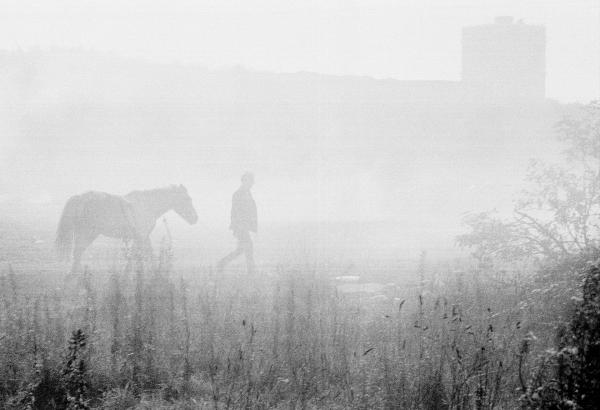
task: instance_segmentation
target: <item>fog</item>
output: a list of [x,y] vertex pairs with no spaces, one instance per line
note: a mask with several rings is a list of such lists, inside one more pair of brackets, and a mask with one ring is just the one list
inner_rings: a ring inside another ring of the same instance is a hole
[[239,65],[252,69],[279,72],[307,71],[341,75],[358,75],[406,80],[458,80],[461,74],[460,53],[460,32],[463,27],[491,22],[495,16],[510,15],[529,24],[545,25],[548,38],[547,51],[548,97],[567,102],[586,102],[597,97],[600,85],[598,75],[600,34],[597,2],[593,0],[554,1],[480,0],[439,0],[379,0],[282,2],[274,0],[179,1],[175,4],[164,0],[118,2],[61,0],[56,2],[34,2],[35,6],[19,1],[2,1],[3,12],[0,16],[0,48],[13,50],[34,47],[83,48],[166,62],[193,63],[212,68],[229,67]]
[[600,5],[597,0],[192,0],[70,0],[42,1],[0,0],[0,408],[55,409],[498,409],[597,408],[600,401],[600,332]]
[[[6,2],[0,32],[1,142],[0,208],[7,219],[44,230],[49,241],[65,202],[73,195],[92,190],[118,194],[176,184],[185,184],[199,213],[199,224],[190,228],[172,213],[167,217],[181,243],[190,249],[215,238],[226,241],[231,196],[245,170],[256,173],[254,193],[258,207],[264,252],[276,246],[283,253],[281,238],[303,238],[314,246],[388,249],[391,254],[402,249],[414,256],[420,249],[437,248],[455,252],[454,236],[461,232],[461,218],[468,212],[493,209],[509,211],[531,158],[553,160],[560,149],[553,137],[553,124],[572,108],[567,102],[590,100],[598,95],[598,32],[597,5],[593,2],[521,4],[517,2],[461,2],[450,7],[434,0],[426,3],[356,2],[307,3],[295,6],[269,2],[180,3],[174,7],[162,2],[128,3],[64,2],[59,6],[40,3],[33,12],[17,2]],[[497,100],[471,95],[461,76],[461,27],[493,23],[494,16],[505,13],[546,28],[545,67],[546,98]]]

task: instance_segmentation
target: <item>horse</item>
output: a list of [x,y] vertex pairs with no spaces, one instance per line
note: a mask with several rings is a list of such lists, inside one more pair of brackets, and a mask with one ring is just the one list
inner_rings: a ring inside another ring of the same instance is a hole
[[67,260],[72,254],[73,262],[71,273],[75,273],[81,270],[81,259],[84,252],[99,235],[125,240],[126,245],[131,240],[137,250],[151,252],[151,245],[149,237],[155,226],[157,219],[168,211],[173,210],[191,225],[197,223],[198,217],[191,198],[183,185],[172,185],[165,188],[134,191],[122,196],[101,192],[92,191],[73,196],[68,200],[63,210],[57,230],[55,246],[60,259]]

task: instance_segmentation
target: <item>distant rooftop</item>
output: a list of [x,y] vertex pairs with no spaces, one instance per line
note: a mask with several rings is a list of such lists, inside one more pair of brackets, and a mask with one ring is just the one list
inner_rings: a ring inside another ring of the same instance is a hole
[[505,24],[505,25],[513,23],[514,19],[512,16],[497,16],[494,21],[496,25],[497,24]]

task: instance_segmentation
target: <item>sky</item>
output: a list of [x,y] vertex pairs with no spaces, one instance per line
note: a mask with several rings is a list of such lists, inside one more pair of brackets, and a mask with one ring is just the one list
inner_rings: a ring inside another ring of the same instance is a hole
[[510,15],[527,23],[545,25],[547,32],[547,96],[562,102],[587,102],[600,96],[600,2],[596,0],[321,0],[295,1],[269,0],[132,0],[105,0],[99,1],[77,0],[36,1],[0,0],[0,49],[59,48],[82,48],[155,61],[202,65],[211,68],[241,66],[251,69],[280,72],[307,71],[343,75],[358,75],[406,80],[460,80],[461,27],[492,22],[495,16]]

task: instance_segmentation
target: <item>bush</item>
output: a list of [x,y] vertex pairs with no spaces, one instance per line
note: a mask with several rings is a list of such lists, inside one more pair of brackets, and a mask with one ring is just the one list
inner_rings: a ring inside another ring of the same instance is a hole
[[578,303],[570,323],[568,327],[560,327],[557,332],[557,349],[550,351],[542,358],[542,362],[522,399],[524,408],[535,409],[596,409],[600,400],[600,266],[596,263],[587,268],[582,288],[582,298]]

